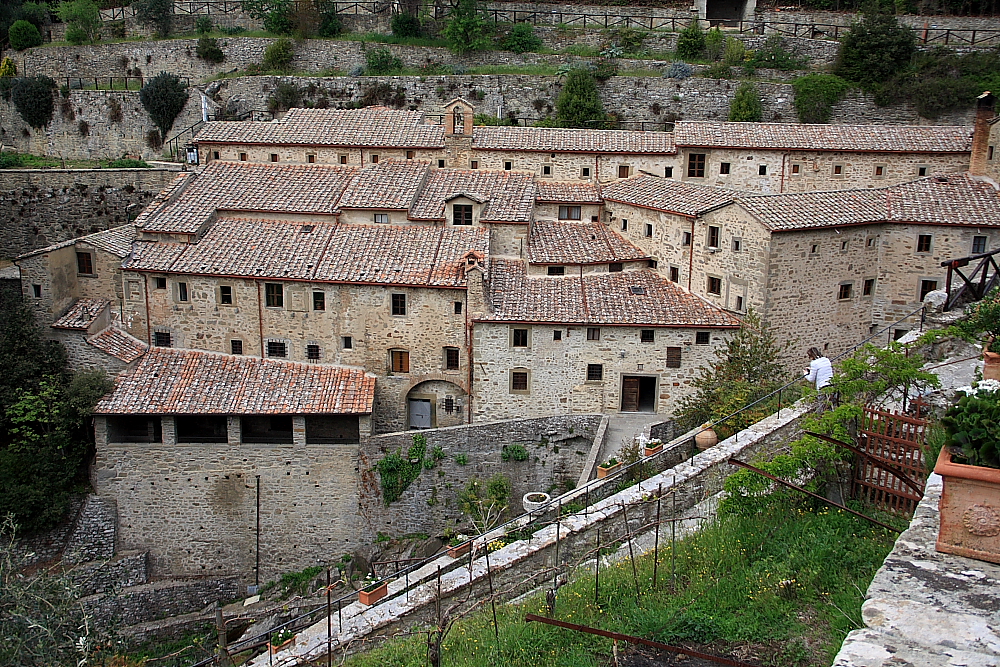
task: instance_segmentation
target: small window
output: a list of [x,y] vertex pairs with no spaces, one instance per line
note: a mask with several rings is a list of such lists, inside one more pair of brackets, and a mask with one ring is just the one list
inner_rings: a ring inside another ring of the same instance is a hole
[[511,392],[518,392],[527,393],[529,390],[529,373],[524,370],[511,370],[510,384]]
[[629,165],[618,165],[618,177],[623,179],[629,177],[630,169]]
[[717,277],[713,277],[709,276],[707,280],[707,292],[710,294],[721,295],[722,289],[722,282],[721,278]]
[[231,354],[236,355],[243,355],[243,340],[234,339],[230,341]]
[[512,330],[512,346],[525,348],[529,347],[529,329],[518,329],[516,328]]
[[280,341],[268,341],[266,345],[267,353],[267,357],[278,358],[283,358],[287,357],[287,343]]
[[587,341],[596,341],[600,340],[601,329],[598,327],[587,327]]
[[675,266],[669,266],[669,279],[671,282],[678,283],[679,281],[679,267]]
[[463,313],[463,302],[459,301],[455,301],[457,302],[454,302],[454,314],[459,315]]
[[870,248],[875,246],[875,237],[868,237],[866,241],[866,247]]
[[744,297],[740,295],[741,296],[736,296],[735,303],[735,308],[737,312],[744,312]]
[[608,266],[608,272],[623,272],[623,263],[610,263]]
[[626,232],[628,231],[628,226],[629,222],[628,220],[623,218],[621,221],[621,231]]
[[762,176],[766,176],[767,174],[767,165],[759,165],[758,170],[758,174]]
[[270,161],[275,163],[279,161],[279,157],[278,154],[270,154]]
[[512,170],[512,162],[510,161],[505,161],[504,164],[504,170],[508,170],[508,171]]
[[849,242],[846,240],[842,240],[841,242],[841,246],[840,248],[842,252],[847,251],[849,246]]
[[794,175],[799,175],[801,172],[801,165],[796,163],[791,165],[791,174]]
[[470,161],[470,168],[476,171],[479,167],[479,163],[477,160],[474,160]]
[[690,154],[688,158],[688,163],[687,176],[694,178],[701,178],[705,176],[705,172],[706,154]]
[[932,247],[932,235],[918,235],[916,251],[922,253],[926,252],[930,252]]
[[154,346],[161,347],[172,347],[172,338],[169,332],[156,331],[152,334],[154,338],[153,342]]
[[873,174],[874,178],[883,178],[885,175],[886,165],[875,165],[873,170]]
[[325,311],[326,307],[325,292],[321,291],[313,291],[313,311]]
[[852,297],[853,283],[843,283],[839,285],[838,294],[838,300],[846,300]]
[[925,166],[922,166],[918,167],[918,176],[923,177],[927,176],[927,169],[929,169]]
[[217,160],[220,159],[220,152],[218,151],[213,151],[212,156],[213,154],[213,159]]
[[348,163],[348,155],[342,155],[339,155],[339,163],[343,165],[349,164]]
[[708,226],[708,238],[707,240],[709,248],[719,248],[720,228],[716,226]]
[[445,166],[445,160],[441,159],[439,159],[438,162],[438,168],[444,168]]
[[587,364],[587,381],[603,381],[603,364]]
[[666,355],[665,366],[668,368],[681,368],[681,347],[666,347]]
[[543,165],[542,170],[542,176],[545,177],[551,177],[552,173],[552,170],[551,165]]
[[307,344],[306,349],[306,355],[308,360],[314,360],[312,361],[320,360],[321,356],[321,352],[319,344]]
[[233,305],[233,298],[232,287],[227,285],[221,285],[219,288],[219,300],[220,304],[225,305]]
[[559,206],[559,220],[581,220],[581,206]]
[[409,373],[409,352],[405,350],[390,350],[390,368],[391,372],[402,373]]
[[309,154],[305,157],[307,158],[307,163],[315,163],[316,161],[316,156],[313,154]]
[[721,162],[720,165],[720,172],[719,170],[720,175],[726,175],[730,174],[730,170],[731,164],[728,162]]
[[710,342],[710,332],[706,331],[700,331],[696,332],[696,336],[695,343],[699,345],[708,345]]
[[78,273],[81,274],[93,275],[94,273],[92,253],[87,252],[78,252],[76,253],[78,268]]
[[646,223],[645,225],[644,236],[648,238],[653,236],[653,224],[651,223]]
[[406,294],[391,294],[391,314],[395,316],[404,316],[407,314],[406,309]]
[[818,254],[818,244],[811,244],[810,249],[810,254],[814,254],[812,255]]
[[415,151],[411,150],[407,150],[405,154],[407,160],[411,160],[415,158]]
[[39,284],[33,284],[32,287],[33,296],[36,298],[40,298],[42,295],[42,286]]
[[865,279],[863,283],[863,296],[869,296],[873,295],[875,279]]
[[560,276],[565,274],[565,266],[549,266],[547,270],[547,275],[554,276]]
[[473,224],[473,206],[469,204],[455,204],[453,207],[453,224],[467,226]]
[[920,285],[920,291],[919,300],[922,302],[925,298],[929,292],[937,290],[938,286],[938,281],[934,280],[921,280]]
[[987,244],[987,240],[988,240],[986,236],[974,236],[972,243],[972,254],[980,254],[986,252]]
[[691,232],[682,232],[682,246],[690,246],[692,241]]
[[590,178],[591,173],[591,169],[588,167],[582,167],[581,170],[581,178],[585,179]]
[[446,370],[459,370],[460,366],[459,357],[459,349],[457,348],[449,347],[445,349],[445,366]]
[[735,252],[740,252],[742,249],[742,239],[739,237],[734,237],[732,240],[732,250]]
[[242,161],[247,161],[248,157],[247,153],[243,152],[239,153],[239,160]]
[[655,340],[655,330],[649,329],[644,329],[640,331],[640,341],[644,343],[653,343]]
[[351,336],[343,336],[342,339],[342,348],[346,350],[349,349],[353,349],[353,340]]
[[283,286],[279,283],[265,283],[265,306],[273,308],[283,308]]
[[178,301],[183,302],[189,302],[188,286],[186,282],[178,282],[177,285],[178,291],[177,293]]
[[994,150],[994,146],[988,146],[987,155],[987,160],[992,162],[993,158]]
[[390,221],[389,214],[383,213],[374,213],[373,216],[374,222],[377,224],[388,224]]
[[645,295],[646,291],[644,286],[630,286],[630,290],[631,294],[636,295]]
[[155,277],[154,280],[154,288],[160,290],[165,290],[167,286],[167,279],[164,277]]
[[664,169],[664,177],[667,178],[672,178],[673,176],[673,167],[671,166],[666,166]]
[[844,164],[835,164],[832,168],[832,172],[833,176],[842,176],[844,173]]
[[379,161],[379,155],[377,154],[371,154],[370,157],[370,162],[373,164],[377,164]]
[[557,329],[553,331],[553,340],[556,341],[561,341],[562,339],[562,330]]

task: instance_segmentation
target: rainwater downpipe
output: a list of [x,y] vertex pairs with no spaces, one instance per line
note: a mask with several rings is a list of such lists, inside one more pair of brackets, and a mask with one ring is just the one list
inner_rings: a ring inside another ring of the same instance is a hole
[[696,218],[692,218],[691,223],[691,236],[689,246],[689,264],[688,283],[687,287],[690,292],[692,289],[693,259],[695,235],[695,226]]
[[260,553],[260,537],[261,533],[260,512],[260,476],[258,473],[256,476],[256,552],[255,559],[256,563],[255,568],[255,586],[257,586],[257,591],[259,592]]

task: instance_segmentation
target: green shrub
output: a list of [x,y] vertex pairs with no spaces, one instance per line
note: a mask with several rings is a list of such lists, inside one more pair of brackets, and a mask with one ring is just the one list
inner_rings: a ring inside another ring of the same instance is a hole
[[365,74],[369,76],[383,76],[397,74],[403,69],[403,64],[401,59],[397,57],[386,47],[383,47],[366,51],[365,56],[366,65],[365,68]]
[[402,449],[396,452],[392,452],[376,463],[375,469],[379,474],[384,504],[389,505],[399,499],[412,482],[419,476],[423,468],[423,460],[426,449],[426,438],[421,435],[413,435],[412,444],[408,449],[404,459]]
[[503,49],[517,53],[522,53],[534,51],[542,46],[542,40],[535,34],[533,25],[525,22],[521,22],[515,24],[502,44]]
[[0,65],[0,78],[4,78],[15,77],[17,73],[16,63],[9,57],[4,57]]
[[618,75],[619,71],[619,66],[616,58],[606,57],[599,59],[592,64],[590,69],[594,79],[604,82],[613,77]]
[[733,37],[729,37],[726,41],[723,56],[723,62],[728,65],[733,66],[742,65],[746,55],[746,48],[743,42]]
[[294,51],[292,43],[288,38],[280,38],[266,48],[264,54],[262,65],[265,71],[285,72],[290,71],[294,56]]
[[62,22],[67,24],[65,37],[72,44],[92,43],[99,40],[101,25],[101,20],[98,5],[92,0],[67,0],[60,3],[56,13]]
[[728,121],[737,122],[761,122],[763,115],[763,111],[759,92],[755,83],[745,81],[738,88],[730,105]]
[[18,20],[12,24],[8,31],[8,36],[11,48],[20,51],[33,47],[41,45],[43,42],[41,35],[37,27],[28,21],[22,20]]
[[685,28],[679,33],[678,37],[676,50],[679,57],[686,59],[695,59],[700,58],[705,50],[706,44],[705,35],[696,19]]
[[132,5],[135,12],[135,17],[140,24],[154,29],[157,36],[163,38],[167,37],[171,33],[173,17],[174,0],[133,0]]
[[146,169],[151,168],[149,164],[142,160],[127,158],[119,158],[108,163],[108,168],[117,169],[141,168]]
[[280,35],[291,35],[295,29],[295,22],[293,16],[293,5],[290,3],[283,3],[267,14],[263,19],[263,27],[268,31]]
[[413,38],[420,37],[422,30],[420,21],[417,16],[406,13],[400,13],[393,16],[391,23],[391,31],[393,36],[403,38]]
[[705,58],[711,61],[717,61],[722,57],[726,43],[725,37],[720,29],[716,26],[708,31],[704,38],[705,42],[704,51]]
[[675,61],[670,63],[668,67],[664,71],[662,76],[665,78],[670,78],[682,80],[688,78],[692,75],[693,69],[688,63],[681,61]]
[[768,68],[786,71],[800,69],[806,66],[808,59],[799,57],[785,50],[782,37],[778,34],[771,34],[762,46],[754,52],[750,64],[756,68]]
[[50,19],[50,10],[48,5],[44,3],[26,2],[21,5],[17,17],[19,19],[27,21],[40,30],[45,25],[49,23]]
[[501,459],[506,462],[513,461],[522,462],[528,460],[529,454],[526,448],[520,444],[513,444],[511,445],[503,445],[501,453]]
[[574,69],[568,75],[556,103],[556,115],[555,124],[560,127],[571,127],[595,129],[602,129],[606,117],[594,77],[589,71],[581,69]]
[[183,109],[188,99],[188,91],[177,75],[161,72],[143,86],[139,95],[140,101],[159,130],[161,140],[165,140],[176,118]]
[[834,73],[846,80],[868,87],[876,87],[891,79],[908,66],[916,50],[914,33],[909,28],[900,25],[895,16],[886,9],[873,2],[866,5],[860,20],[853,23],[848,33],[841,38],[841,49]]
[[301,105],[301,92],[298,87],[293,83],[280,83],[276,88],[274,94],[268,98],[268,110],[273,113],[287,110]]
[[478,0],[458,0],[451,12],[447,23],[441,34],[447,41],[451,50],[459,54],[488,49],[492,44],[492,37],[493,26],[480,7]]
[[732,68],[724,62],[716,62],[704,70],[702,74],[703,78],[724,79],[729,79],[733,78]]
[[795,92],[795,107],[799,121],[803,123],[827,123],[830,118],[833,106],[842,99],[850,87],[850,83],[834,75],[824,74],[811,74],[799,78],[791,83]]
[[0,169],[20,168],[23,164],[23,159],[19,154],[11,152],[2,152],[0,155]]
[[946,445],[960,447],[962,462],[970,465],[994,468],[1000,468],[1000,383],[994,380],[983,380],[975,387],[959,391],[963,394],[957,403],[948,410],[941,422],[947,433]]
[[648,34],[643,31],[628,27],[622,27],[605,31],[606,44],[617,47],[626,53],[636,53],[641,51]]
[[197,33],[204,35],[212,32],[214,28],[212,19],[208,16],[199,16],[195,22],[195,28]]
[[11,99],[23,121],[33,128],[40,129],[46,126],[52,120],[54,109],[54,103],[53,94],[57,87],[54,81],[46,76],[15,78],[11,91]]
[[343,31],[343,24],[340,15],[336,12],[336,3],[329,3],[321,8],[317,32],[318,36],[325,38],[332,38],[340,35]]
[[203,36],[199,38],[196,49],[196,55],[200,58],[208,62],[217,64],[223,62],[225,56],[218,44],[218,39],[204,36]]

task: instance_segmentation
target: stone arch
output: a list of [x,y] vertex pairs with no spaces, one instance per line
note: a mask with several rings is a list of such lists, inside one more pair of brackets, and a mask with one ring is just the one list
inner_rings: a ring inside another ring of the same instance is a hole
[[424,378],[411,384],[405,393],[405,409],[407,428],[436,428],[459,425],[467,423],[468,392],[454,378],[442,376],[438,378]]

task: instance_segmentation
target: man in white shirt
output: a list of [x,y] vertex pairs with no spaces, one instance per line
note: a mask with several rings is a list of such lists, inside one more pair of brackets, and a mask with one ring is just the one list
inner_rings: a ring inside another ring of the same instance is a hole
[[821,353],[819,349],[815,347],[811,347],[808,351],[808,355],[811,360],[808,369],[804,371],[804,376],[809,382],[814,383],[817,390],[829,385],[833,375],[833,369],[830,360]]

